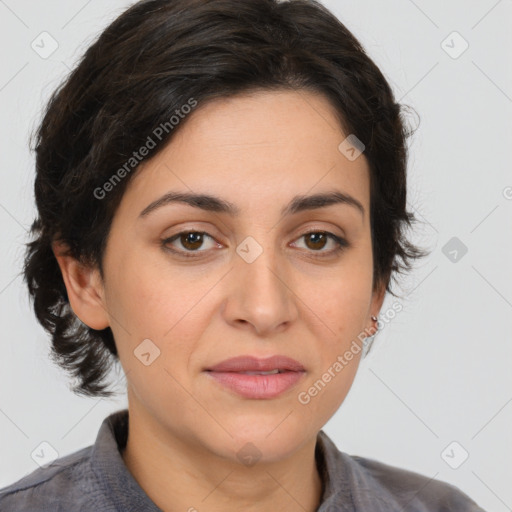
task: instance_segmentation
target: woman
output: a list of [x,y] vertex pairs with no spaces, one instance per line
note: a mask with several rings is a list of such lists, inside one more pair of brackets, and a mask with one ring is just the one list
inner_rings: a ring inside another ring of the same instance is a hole
[[362,354],[377,327],[377,316],[393,278],[425,253],[405,239],[404,230],[415,219],[406,209],[406,128],[387,81],[350,32],[329,11],[314,1],[236,0],[152,0],[135,3],[103,32],[49,103],[37,135],[35,196],[38,212],[25,261],[25,276],[38,319],[51,335],[55,360],[80,380],[74,392],[87,396],[111,396],[103,381],[115,360],[120,362],[126,375],[129,408],[106,417],[94,444],[38,470],[1,491],[0,510],[267,511],[482,511],[469,497],[447,483],[340,451],[321,429],[342,404],[352,384]]

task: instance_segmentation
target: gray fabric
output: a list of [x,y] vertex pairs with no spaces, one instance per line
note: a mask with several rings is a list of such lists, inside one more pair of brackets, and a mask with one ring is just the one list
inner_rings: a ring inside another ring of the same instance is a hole
[[[16,482],[0,490],[0,512],[76,512],[156,512],[160,511],[134,479],[124,463],[120,451],[126,444],[128,424],[128,409],[123,409],[112,414],[103,421],[94,444],[56,460],[47,467],[39,468]],[[316,460],[324,485],[322,503],[316,512],[485,512],[467,496],[455,487],[419,474],[386,465],[377,461],[340,452],[327,435],[321,430],[317,437]]]

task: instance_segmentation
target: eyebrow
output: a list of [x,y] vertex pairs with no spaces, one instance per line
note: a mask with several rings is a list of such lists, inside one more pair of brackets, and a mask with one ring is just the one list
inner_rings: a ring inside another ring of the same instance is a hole
[[[235,217],[240,214],[240,210],[235,204],[218,197],[206,194],[200,194],[184,192],[169,192],[151,203],[140,212],[139,218],[145,217],[157,209],[172,203],[182,203],[207,211],[218,213],[224,213]],[[295,214],[304,211],[317,209],[336,204],[343,204],[356,208],[364,218],[365,210],[362,204],[351,195],[336,190],[328,192],[309,195],[300,195],[293,197],[289,203],[281,211],[281,218],[285,216]]]

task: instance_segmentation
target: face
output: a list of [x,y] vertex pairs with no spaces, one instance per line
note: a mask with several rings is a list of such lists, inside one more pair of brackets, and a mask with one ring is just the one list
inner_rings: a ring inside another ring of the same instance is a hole
[[[252,442],[267,461],[278,460],[313,438],[343,402],[353,381],[361,354],[353,342],[373,324],[369,316],[378,314],[383,296],[372,291],[372,249],[369,212],[369,171],[364,155],[351,161],[337,148],[348,134],[342,133],[329,103],[322,96],[304,92],[261,92],[199,105],[166,148],[140,168],[130,182],[113,221],[104,259],[105,278],[101,294],[128,383],[130,407],[149,417],[166,434],[190,445],[233,460],[244,443]],[[282,354],[299,362],[304,368],[293,385],[277,395],[247,396],[223,384],[205,370],[227,359],[246,355],[261,358]],[[153,202],[170,193],[213,195],[238,213],[220,208],[204,209],[179,201]],[[362,208],[348,202],[331,202],[313,209],[311,204],[285,210],[295,197],[335,193],[353,198]],[[343,356],[351,351],[352,359]]]

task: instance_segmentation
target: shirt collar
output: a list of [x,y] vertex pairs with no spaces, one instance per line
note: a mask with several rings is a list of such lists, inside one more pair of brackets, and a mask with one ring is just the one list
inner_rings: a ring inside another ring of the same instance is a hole
[[146,512],[162,512],[143,490],[127,468],[121,454],[126,445],[128,433],[128,408],[116,412],[105,418],[99,430],[91,455],[91,462],[92,468],[102,486],[105,493],[119,511],[138,512],[142,510]]
[[373,512],[387,512],[391,510],[404,509],[396,499],[371,476],[364,469],[358,462],[365,459],[352,456],[339,450],[333,442],[324,432],[320,431],[317,438],[316,450],[318,467],[325,485],[323,497],[320,505],[316,512],[355,512],[371,510]]
[[355,508],[351,485],[351,474],[348,467],[346,457],[341,453],[333,442],[322,429],[317,436],[317,442],[315,452],[317,465],[323,485],[323,492],[321,501],[317,512],[355,512]]

